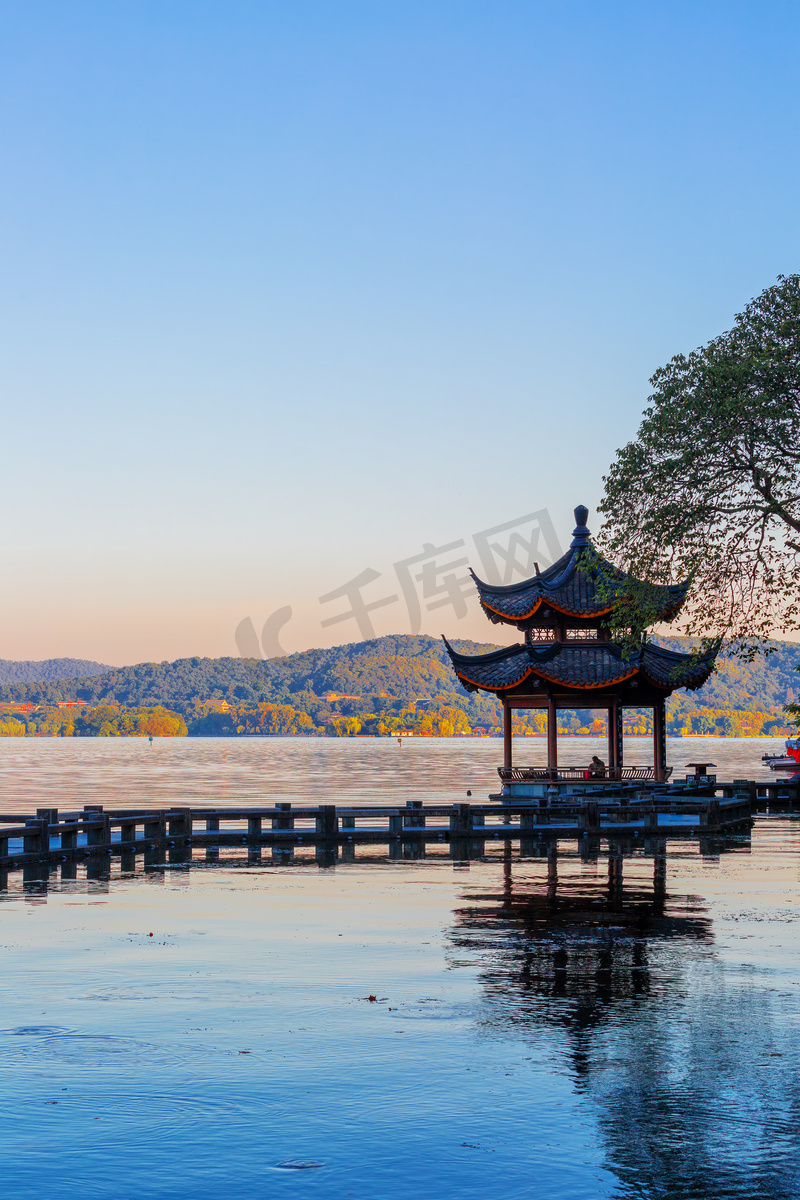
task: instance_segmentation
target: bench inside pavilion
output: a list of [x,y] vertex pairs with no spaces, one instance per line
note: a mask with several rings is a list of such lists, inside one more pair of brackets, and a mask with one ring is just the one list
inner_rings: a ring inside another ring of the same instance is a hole
[[[604,788],[627,780],[665,782],[670,772],[666,763],[665,701],[674,689],[700,687],[713,672],[718,646],[704,652],[679,653],[656,645],[646,637],[632,650],[612,641],[608,618],[633,594],[645,602],[652,625],[670,622],[677,616],[686,598],[690,581],[672,585],[645,584],[634,579],[600,556],[592,545],[585,506],[575,508],[576,526],[569,552],[546,570],[521,583],[506,585],[487,584],[472,573],[484,612],[492,622],[514,625],[524,634],[524,641],[483,655],[460,654],[444,638],[456,675],[466,690],[492,692],[503,703],[504,759],[499,771],[505,795],[543,797],[556,791]],[[602,709],[608,713],[608,757],[601,777],[590,776],[590,766],[560,767],[558,761],[557,712],[566,709]],[[547,768],[515,767],[513,763],[512,714],[514,709],[539,709],[547,712]],[[623,762],[623,712],[625,707],[653,709],[653,766],[626,767]]]

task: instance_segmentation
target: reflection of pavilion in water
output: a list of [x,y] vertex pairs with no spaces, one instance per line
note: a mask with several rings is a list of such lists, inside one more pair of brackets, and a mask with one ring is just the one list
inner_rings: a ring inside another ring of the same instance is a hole
[[[514,861],[509,851],[504,855],[502,888],[469,895],[470,906],[456,910],[457,923],[451,934],[454,950],[477,952],[482,960],[481,982],[488,999],[502,1001],[502,1019],[511,1024],[546,1021],[565,1025],[577,1035],[602,1020],[610,1005],[650,994],[648,946],[653,939],[675,938],[711,942],[711,924],[698,897],[683,897],[680,902],[667,902],[667,857],[665,843],[658,843],[652,859],[652,880],[626,882],[622,847],[611,844],[601,880],[591,859],[563,856],[553,842],[534,879],[530,878],[529,859]],[[636,858],[637,867],[651,860]],[[596,872],[587,876],[587,866]]]
[[567,1052],[575,1089],[592,1100],[610,1169],[636,1196],[691,1200],[716,1200],[724,1196],[787,1198],[796,1196],[800,1087],[791,1069],[798,1047],[797,1027],[782,1017],[781,1000],[752,978],[732,977],[714,949],[711,919],[700,897],[669,894],[667,847],[658,843],[653,860],[627,857],[612,843],[598,873],[586,876],[594,864],[551,850],[537,868],[506,853],[497,886],[466,894],[450,933],[449,965],[476,968],[484,1002],[478,1025],[483,1036],[522,1039],[528,1056],[532,1037],[547,1055]]

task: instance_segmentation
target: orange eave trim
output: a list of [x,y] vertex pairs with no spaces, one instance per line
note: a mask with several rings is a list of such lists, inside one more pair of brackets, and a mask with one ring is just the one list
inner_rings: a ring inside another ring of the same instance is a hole
[[461,680],[468,682],[477,688],[494,691],[506,690],[518,686],[528,678],[531,674],[535,673],[531,666],[517,681],[508,684],[495,686],[490,688],[485,685],[474,680],[463,674],[456,668],[456,673]]
[[457,676],[476,687],[484,690],[496,692],[516,687],[522,683],[532,674],[558,685],[566,687],[587,690],[594,690],[604,687],[619,684],[639,673],[638,667],[617,678],[597,683],[568,683],[564,681],[544,674],[531,666],[516,682],[508,684],[489,687],[470,678],[456,669]]
[[[482,606],[506,620],[514,622],[525,620],[532,616],[545,601],[545,597],[541,597],[529,611],[519,616],[513,616],[495,608],[481,598]],[[611,606],[591,613],[581,613],[561,607],[553,602],[548,600],[549,607],[564,615],[580,618],[585,618],[589,619],[605,615],[613,610],[615,606]]]
[[608,686],[613,686],[626,680],[639,673],[639,668],[637,667],[623,675],[616,678],[598,683],[567,683],[562,680],[544,675],[542,677],[553,683],[566,687],[587,690],[592,690]]

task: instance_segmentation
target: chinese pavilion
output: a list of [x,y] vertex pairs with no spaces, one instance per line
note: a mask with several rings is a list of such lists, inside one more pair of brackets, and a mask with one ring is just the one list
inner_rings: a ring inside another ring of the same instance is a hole
[[[586,524],[588,509],[582,505],[575,509],[576,526],[569,551],[550,568],[519,584],[495,585],[483,582],[472,572],[484,612],[492,622],[513,625],[525,633],[525,641],[487,654],[471,656],[458,653],[444,640],[458,678],[467,691],[492,691],[503,704],[504,758],[500,774],[503,781],[583,779],[589,777],[589,768],[559,769],[557,758],[557,709],[606,709],[608,714],[608,762],[604,777],[615,782],[627,777],[663,781],[667,778],[666,757],[665,700],[675,688],[699,688],[713,672],[718,646],[704,653],[677,653],[643,640],[633,652],[611,640],[607,619],[633,590],[645,597],[652,624],[672,621],[686,600],[689,581],[674,585],[642,584],[602,558],[594,548]],[[514,769],[512,758],[512,712],[515,708],[547,710],[547,770]],[[625,768],[623,764],[623,707],[653,708],[654,768]]]

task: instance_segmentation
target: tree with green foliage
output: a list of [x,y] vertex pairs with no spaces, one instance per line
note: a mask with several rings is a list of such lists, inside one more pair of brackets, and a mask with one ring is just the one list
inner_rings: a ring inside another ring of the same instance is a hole
[[[658,583],[691,577],[694,585],[684,613],[684,631],[708,638],[725,635],[742,654],[777,629],[800,629],[800,275],[782,276],[737,315],[733,328],[687,356],[679,354],[651,378],[653,391],[636,438],[620,450],[605,479],[605,493],[599,509],[606,519],[597,543],[607,555],[636,577]],[[621,619],[628,625],[646,626],[647,612],[638,613],[635,594]]]

